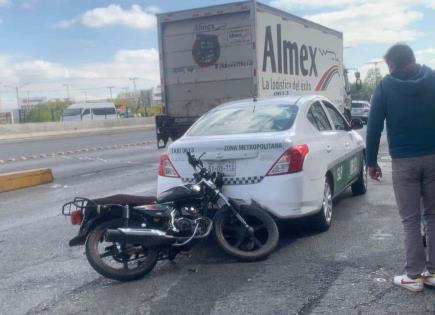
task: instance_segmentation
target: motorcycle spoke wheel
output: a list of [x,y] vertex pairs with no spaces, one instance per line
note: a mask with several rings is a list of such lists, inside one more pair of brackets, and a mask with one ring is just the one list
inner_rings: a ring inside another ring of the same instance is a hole
[[238,249],[246,251],[250,251],[259,249],[267,242],[268,232],[264,223],[263,223],[257,218],[253,216],[244,215],[244,219],[253,230],[253,235],[250,235],[244,226],[235,218],[228,218],[225,225],[223,226],[224,236],[231,245]]
[[146,249],[139,245],[130,244],[106,242],[104,237],[106,230],[121,227],[124,221],[121,220],[116,219],[102,223],[90,232],[86,244],[86,255],[89,262],[94,269],[105,277],[121,281],[129,281],[141,278],[151,271],[154,267],[158,259],[158,250],[154,249]]
[[[140,265],[143,261],[147,259],[147,251],[141,247],[128,244],[122,246],[121,252],[118,252],[116,244],[113,244],[113,246],[107,246],[107,243],[102,240],[101,239],[98,248],[99,256],[105,263],[115,269],[132,270]],[[105,249],[110,248],[110,251]]]
[[218,213],[215,217],[215,235],[221,248],[229,254],[241,260],[252,261],[262,259],[268,256],[276,246],[279,238],[279,233],[275,221],[265,212],[253,207],[246,207],[239,212],[250,228],[248,229],[229,211],[224,210]]

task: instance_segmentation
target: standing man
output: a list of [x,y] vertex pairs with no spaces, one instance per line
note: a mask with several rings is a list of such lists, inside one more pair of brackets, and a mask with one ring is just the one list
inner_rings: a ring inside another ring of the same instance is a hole
[[[397,203],[405,234],[405,241],[406,259],[405,270],[406,274],[394,277],[394,284],[412,291],[423,291],[423,284],[435,287],[435,72],[427,66],[416,64],[415,56],[411,48],[404,44],[396,44],[389,49],[384,57],[390,72],[378,85],[373,95],[367,130],[367,162],[369,169],[369,176],[375,180],[380,180],[382,173],[381,169],[377,163],[377,158],[381,134],[386,120],[389,149],[392,158],[393,186]],[[427,262],[424,248],[422,242],[420,229],[421,211],[419,206],[422,198],[425,210],[424,214],[427,224],[428,248],[428,258]]]

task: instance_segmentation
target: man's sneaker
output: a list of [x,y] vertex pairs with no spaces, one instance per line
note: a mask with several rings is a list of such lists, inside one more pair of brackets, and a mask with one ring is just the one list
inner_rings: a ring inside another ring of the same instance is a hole
[[422,275],[424,284],[428,286],[432,286],[435,287],[435,274],[432,274],[427,271],[425,271]]
[[416,279],[412,279],[410,278],[406,275],[403,275],[399,276],[395,276],[393,280],[394,284],[409,290],[413,292],[418,292],[424,290],[423,279],[422,277]]

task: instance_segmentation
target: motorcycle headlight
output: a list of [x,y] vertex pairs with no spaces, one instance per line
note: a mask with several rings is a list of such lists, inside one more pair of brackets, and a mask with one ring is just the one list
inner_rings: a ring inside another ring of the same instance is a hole
[[199,193],[201,190],[201,186],[197,184],[193,185],[192,184],[191,190],[192,188],[192,191]]

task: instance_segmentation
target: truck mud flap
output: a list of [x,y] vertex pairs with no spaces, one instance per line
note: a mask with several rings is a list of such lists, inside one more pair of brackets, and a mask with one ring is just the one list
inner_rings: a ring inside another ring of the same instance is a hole
[[158,149],[165,148],[169,139],[174,141],[181,137],[197,119],[196,117],[179,117],[175,118],[164,115],[157,115],[155,119],[156,125],[156,133],[157,145]]

